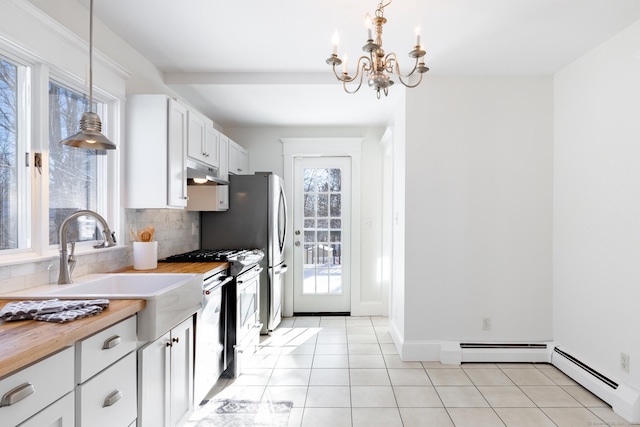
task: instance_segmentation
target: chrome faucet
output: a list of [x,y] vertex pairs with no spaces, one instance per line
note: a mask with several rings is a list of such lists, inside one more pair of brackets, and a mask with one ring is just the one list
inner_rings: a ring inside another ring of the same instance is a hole
[[71,276],[77,260],[74,254],[75,246],[75,242],[71,242],[71,254],[67,257],[67,251],[68,239],[67,237],[69,224],[74,220],[82,216],[92,216],[100,222],[105,239],[102,243],[94,246],[95,249],[110,247],[116,245],[115,233],[110,230],[109,226],[102,216],[95,212],[90,210],[79,210],[65,218],[60,227],[59,233],[60,255],[60,269],[59,273],[58,284],[68,284],[72,283]]

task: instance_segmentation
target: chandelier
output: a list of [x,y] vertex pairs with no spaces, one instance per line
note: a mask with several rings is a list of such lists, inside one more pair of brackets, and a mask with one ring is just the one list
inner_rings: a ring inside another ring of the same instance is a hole
[[[368,41],[362,48],[366,54],[358,58],[355,76],[350,76],[347,69],[347,59],[346,54],[341,60],[338,56],[338,35],[336,30],[333,40],[333,53],[326,61],[332,68],[337,79],[342,82],[344,90],[348,93],[356,93],[360,88],[366,75],[368,84],[376,92],[378,100],[382,91],[387,97],[389,87],[395,83],[390,77],[395,73],[400,83],[409,88],[414,88],[421,83],[423,74],[430,69],[425,66],[424,59],[426,52],[421,48],[419,30],[416,30],[416,46],[408,53],[409,57],[415,60],[413,68],[408,74],[401,74],[397,55],[393,52],[385,54],[382,41],[382,27],[388,21],[384,17],[384,8],[391,4],[391,0],[385,4],[380,2],[375,12],[374,19],[368,13],[365,19],[368,32]],[[409,79],[417,73],[420,79],[414,83],[409,83]],[[347,85],[353,82],[358,85],[350,91]],[[376,37],[374,42],[372,34],[372,26],[375,26]],[[336,67],[342,65],[342,74],[337,73]]]

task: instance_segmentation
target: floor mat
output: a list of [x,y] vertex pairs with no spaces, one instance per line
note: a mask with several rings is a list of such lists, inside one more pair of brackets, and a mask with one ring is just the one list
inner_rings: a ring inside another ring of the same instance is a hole
[[260,401],[237,400],[225,399],[227,400],[214,400],[210,401],[196,410],[185,427],[287,427],[290,412],[293,405],[292,401],[258,402]]

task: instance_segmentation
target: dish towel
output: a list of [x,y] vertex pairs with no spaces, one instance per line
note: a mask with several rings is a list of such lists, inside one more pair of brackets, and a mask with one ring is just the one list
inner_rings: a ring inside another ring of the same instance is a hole
[[109,304],[109,299],[79,300],[66,300],[52,299],[50,300],[18,301],[8,303],[0,312],[0,320],[8,321],[29,320],[36,320],[62,323],[94,315],[102,312]]

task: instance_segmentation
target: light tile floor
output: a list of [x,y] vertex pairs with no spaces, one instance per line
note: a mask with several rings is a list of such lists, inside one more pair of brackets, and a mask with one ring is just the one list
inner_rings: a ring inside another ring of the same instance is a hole
[[249,361],[246,371],[237,379],[221,379],[209,395],[208,399],[229,398],[256,400],[288,400],[293,402],[289,427],[414,427],[421,426],[430,427],[557,426],[561,427],[618,426],[631,425],[612,411],[609,406],[551,365],[543,364],[481,364],[443,365],[438,362],[402,362],[389,334],[387,318],[375,317],[298,317],[284,319],[273,335],[262,337],[261,348]]

